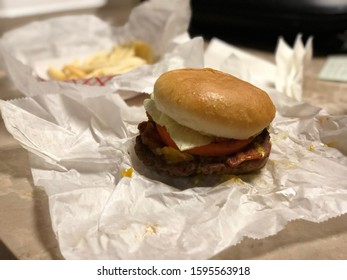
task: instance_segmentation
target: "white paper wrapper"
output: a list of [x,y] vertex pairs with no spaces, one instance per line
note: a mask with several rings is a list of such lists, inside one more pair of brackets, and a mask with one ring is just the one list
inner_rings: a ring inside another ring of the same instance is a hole
[[[203,61],[202,55],[203,49],[203,43],[202,39],[191,40],[187,32],[191,14],[188,0],[167,0],[163,1],[151,0],[141,4],[133,9],[126,24],[117,28],[94,16],[87,15],[58,17],[38,22],[34,22],[8,32],[3,35],[0,42],[0,48],[7,71],[14,84],[24,95],[29,96],[67,90],[71,91],[92,90],[102,94],[112,91],[123,90],[120,94],[126,99],[134,96],[134,92],[128,92],[129,84],[134,76],[133,71],[119,76],[127,76],[123,79],[116,78],[107,82],[105,88],[98,88],[88,89],[88,85],[77,84],[53,81],[42,82],[37,80],[37,76],[45,77],[45,72],[48,65],[57,66],[71,61],[75,58],[83,57],[101,50],[110,50],[114,44],[126,42],[137,39],[147,42],[152,46],[156,55],[160,58],[158,62],[152,65],[146,65],[136,69],[136,76],[142,76],[143,80],[147,80],[150,87],[153,82],[152,77],[175,67],[203,67]],[[148,88],[130,87],[139,92],[145,92]],[[193,55],[186,52],[187,48],[199,52]],[[50,85],[42,85],[46,82]],[[168,64],[168,60],[172,61]]]
[[[119,95],[110,93],[99,96],[82,93],[49,94],[9,101],[0,101],[2,116],[8,130],[30,153],[34,185],[44,187],[48,195],[52,223],[63,256],[68,259],[206,259],[241,241],[243,237],[262,238],[275,234],[286,226],[289,221],[297,219],[320,222],[347,212],[347,186],[346,182],[347,166],[347,116],[330,116],[318,108],[295,101],[269,88],[269,93],[277,108],[277,114],[270,129],[273,146],[268,164],[258,173],[230,177],[226,180],[199,181],[194,178],[173,179],[157,175],[140,164],[133,152],[134,138],[137,132],[136,125],[146,118],[142,105],[129,107]],[[121,177],[121,171],[130,167],[136,169],[131,177]]]
[[299,34],[296,39],[293,47],[288,45],[283,38],[279,38],[275,54],[275,64],[250,54],[232,45],[222,41],[217,38],[212,39],[205,53],[204,59],[206,67],[214,68],[231,74],[262,88],[274,88],[278,91],[298,101],[302,101],[302,91],[305,67],[308,65],[312,58],[312,38],[310,37],[304,46],[302,38]]
[[240,49],[217,38],[213,38],[207,48],[204,57],[206,67],[209,67],[223,71],[238,77],[244,80],[259,86],[272,86],[274,87],[276,75],[276,66],[272,63],[248,53]]
[[291,47],[285,42],[283,38],[279,39],[275,54],[276,64],[276,80],[275,87],[278,91],[282,92],[291,97],[299,101],[303,100],[302,99],[302,91],[305,67],[309,64],[312,58],[313,52],[312,42],[313,38],[311,37],[308,39],[305,45],[302,41],[302,36],[298,35],[294,43],[294,47]]

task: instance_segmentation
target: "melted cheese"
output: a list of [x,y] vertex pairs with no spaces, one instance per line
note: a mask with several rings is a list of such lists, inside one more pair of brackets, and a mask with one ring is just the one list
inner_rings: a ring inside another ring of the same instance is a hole
[[156,123],[162,126],[164,126],[179,149],[181,151],[187,150],[196,147],[202,146],[208,144],[212,142],[214,138],[212,136],[204,135],[194,130],[179,124],[171,118],[157,109],[154,98],[152,94],[150,99],[146,99],[144,102],[145,109]]
[[181,162],[188,161],[192,160],[194,157],[193,155],[187,153],[181,152],[171,147],[167,146],[164,146],[166,147],[156,149],[156,154],[164,156],[165,160],[168,164],[176,164]]

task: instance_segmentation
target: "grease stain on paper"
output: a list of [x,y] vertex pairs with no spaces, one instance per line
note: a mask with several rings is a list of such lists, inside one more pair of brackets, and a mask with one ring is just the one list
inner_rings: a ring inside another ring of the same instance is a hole
[[288,136],[288,132],[281,132],[275,135],[271,135],[271,141],[273,142],[277,142],[285,139],[288,138],[289,134]]
[[288,169],[292,169],[297,167],[297,163],[296,165],[294,162],[287,160],[276,160],[270,159],[269,161],[273,163],[275,165],[281,165],[281,167]]

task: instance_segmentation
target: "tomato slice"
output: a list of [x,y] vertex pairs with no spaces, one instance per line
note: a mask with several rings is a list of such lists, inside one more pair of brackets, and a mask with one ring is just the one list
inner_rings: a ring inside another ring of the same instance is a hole
[[159,135],[162,140],[166,145],[176,149],[178,149],[178,148],[175,142],[174,142],[164,126],[163,126],[156,124],[156,128]]
[[[196,155],[207,156],[226,156],[237,152],[247,146],[254,138],[252,137],[247,139],[243,140],[230,139],[225,141],[219,142],[215,142],[205,145],[185,150],[185,152]],[[164,143],[168,146],[178,149],[177,145],[175,143],[170,136],[165,127],[156,124],[156,128],[159,135]]]

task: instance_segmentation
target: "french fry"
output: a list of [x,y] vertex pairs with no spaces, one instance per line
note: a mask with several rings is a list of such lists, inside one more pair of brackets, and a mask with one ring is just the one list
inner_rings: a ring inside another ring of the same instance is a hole
[[87,75],[88,79],[90,77],[107,76],[125,73],[135,68],[145,64],[147,63],[146,61],[140,58],[136,57],[129,57],[128,59],[124,59],[120,61],[120,62],[113,66],[103,67],[104,68],[99,68],[92,72]]
[[137,56],[145,60],[149,63],[153,63],[154,61],[154,55],[152,47],[148,44],[142,41],[138,40],[137,39],[134,43],[135,56]]
[[91,65],[96,63],[105,61],[106,60],[108,55],[109,55],[109,51],[101,51],[94,54],[95,55],[90,56],[85,60],[83,64],[87,65]]
[[54,67],[49,67],[47,71],[48,76],[52,79],[55,80],[66,80],[67,78],[67,77],[63,71]]
[[111,61],[116,62],[120,60],[125,59],[129,57],[135,56],[135,54],[134,49],[126,46],[117,46],[116,48],[115,46],[110,54],[110,57],[109,57]]
[[90,56],[81,62],[75,60],[68,64],[64,65],[62,69],[58,69],[50,66],[47,70],[48,76],[52,79],[59,80],[63,80],[87,78],[101,76],[105,76],[121,74],[145,64],[154,62],[154,56],[153,51],[150,45],[144,42],[138,40],[125,44],[116,45],[109,51],[100,51]]
[[65,65],[63,69],[63,72],[68,76],[71,78],[71,76],[77,77],[78,78],[82,78],[86,76],[86,73],[81,69],[77,67],[79,66],[69,65]]

